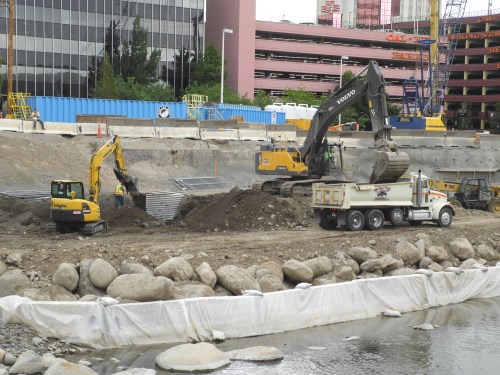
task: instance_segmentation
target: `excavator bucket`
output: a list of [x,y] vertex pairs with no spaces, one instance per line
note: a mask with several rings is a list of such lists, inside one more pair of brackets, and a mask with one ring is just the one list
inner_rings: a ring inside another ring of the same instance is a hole
[[408,169],[410,163],[410,159],[408,154],[404,152],[376,151],[373,170],[372,174],[370,178],[370,183],[383,183],[396,182]]
[[123,183],[127,192],[131,195],[137,194],[139,193],[137,185],[137,178],[133,178],[126,174],[121,170],[120,170],[116,168],[115,167],[114,172],[118,180]]

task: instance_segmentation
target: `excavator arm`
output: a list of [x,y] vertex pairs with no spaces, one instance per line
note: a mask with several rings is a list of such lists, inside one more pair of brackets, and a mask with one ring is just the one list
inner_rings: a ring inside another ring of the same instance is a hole
[[93,155],[90,162],[89,181],[89,186],[90,200],[98,205],[100,190],[100,170],[104,161],[109,155],[114,154],[115,162],[114,172],[118,180],[123,183],[127,192],[132,195],[138,194],[137,181],[129,175],[125,167],[125,163],[123,155],[123,150],[121,146],[121,140],[119,136],[115,135],[112,139],[105,144],[95,153]]

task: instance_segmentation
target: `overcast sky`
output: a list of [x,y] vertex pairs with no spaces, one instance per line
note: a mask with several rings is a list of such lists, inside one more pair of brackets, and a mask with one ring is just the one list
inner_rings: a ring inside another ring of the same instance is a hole
[[[317,0],[257,0],[257,20],[264,20],[277,22],[284,18],[295,23],[306,22],[315,22],[316,18],[316,8]],[[467,3],[466,12],[483,10],[486,11],[488,7],[488,0],[469,0]],[[500,9],[500,0],[492,0],[492,9]],[[440,0],[445,4],[447,0]]]

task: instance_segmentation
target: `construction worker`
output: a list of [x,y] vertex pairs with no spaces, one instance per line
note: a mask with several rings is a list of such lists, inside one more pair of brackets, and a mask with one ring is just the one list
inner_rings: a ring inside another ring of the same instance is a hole
[[120,207],[125,205],[124,197],[125,191],[125,189],[122,183],[120,181],[115,190],[115,200],[116,206],[119,210]]
[[38,121],[41,125],[43,131],[44,129],[44,124],[42,120],[40,118],[40,114],[36,107],[35,107],[31,115],[31,116],[33,120],[33,130],[36,130],[36,125]]

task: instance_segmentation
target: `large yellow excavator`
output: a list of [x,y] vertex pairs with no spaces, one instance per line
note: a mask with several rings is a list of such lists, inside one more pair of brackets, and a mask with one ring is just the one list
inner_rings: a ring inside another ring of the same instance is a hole
[[284,146],[274,143],[262,146],[260,151],[256,154],[255,167],[256,174],[282,176],[282,177],[254,184],[253,188],[272,193],[287,196],[310,195],[312,188],[312,184],[325,176],[331,175],[331,164],[328,159],[337,147],[342,148],[336,143],[329,143],[326,137],[329,127],[341,112],[366,96],[368,97],[369,111],[376,150],[372,175],[370,179],[370,183],[377,183],[396,182],[407,170],[410,162],[408,154],[400,151],[391,137],[391,127],[389,123],[386,98],[385,83],[380,67],[376,61],[370,61],[368,66],[357,75],[339,89],[331,94],[319,107],[311,122],[311,126],[302,146]]
[[139,194],[137,187],[137,181],[129,175],[126,170],[120,138],[116,134],[112,139],[102,146],[91,158],[89,174],[89,199],[85,199],[84,190],[84,186],[81,181],[67,180],[53,180],[51,183],[51,218],[52,222],[47,225],[47,230],[56,230],[63,233],[70,230],[77,229],[83,234],[88,235],[92,235],[103,232],[108,228],[107,221],[101,218],[101,212],[99,204],[100,184],[100,170],[104,161],[109,155],[113,154],[115,159],[115,165],[114,172],[118,180],[122,182],[127,192],[133,197]]

